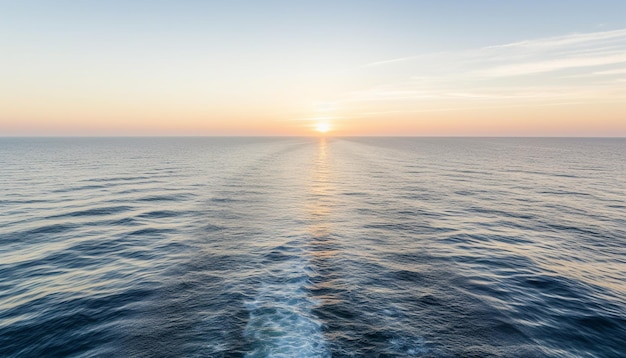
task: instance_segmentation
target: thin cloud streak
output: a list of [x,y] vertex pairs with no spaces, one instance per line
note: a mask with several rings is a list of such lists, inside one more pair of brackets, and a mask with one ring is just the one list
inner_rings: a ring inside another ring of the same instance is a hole
[[619,29],[621,30],[587,33],[582,33],[538,39],[520,41],[502,45],[490,46],[486,48],[513,48],[536,49],[541,49],[576,45],[586,43],[598,43],[599,41],[610,40],[622,40],[626,39],[626,29]]
[[566,35],[514,42],[506,44],[453,52],[443,52],[403,57],[369,63],[361,67],[362,76],[366,77],[374,70],[378,75],[389,71],[396,80],[345,93],[334,100],[354,109],[343,118],[384,116],[389,114],[457,111],[468,110],[585,104],[618,103],[626,100],[626,91],[620,78],[608,77],[626,74],[626,68],[613,68],[619,64],[626,63],[626,29],[609,31]]
[[622,54],[602,57],[569,58],[539,62],[524,63],[502,66],[490,69],[480,72],[481,75],[498,77],[507,76],[515,76],[557,71],[571,68],[590,67],[595,67],[605,65],[616,64],[626,62],[626,53]]
[[602,71],[595,72],[592,74],[597,75],[613,75],[626,74],[626,68],[620,68],[622,69],[618,69]]
[[384,65],[401,62],[408,61],[422,57],[418,55],[415,56],[410,56],[392,59],[373,62],[366,64],[361,66],[361,68],[373,67],[377,66]]
[[[372,62],[361,66],[362,68],[386,65],[415,60],[428,56],[475,57],[486,57],[486,59],[492,56],[497,59],[499,55],[506,59],[507,51],[512,50],[516,52],[521,50],[526,51],[532,50],[536,51],[551,52],[570,50],[588,54],[595,53],[604,50],[609,54],[614,53],[624,53],[626,50],[626,29],[609,31],[575,34],[521,41],[498,45],[488,46],[477,49],[457,52],[445,52],[426,55],[414,55]],[[580,49],[572,45],[581,45],[585,44],[590,48],[584,48]],[[528,56],[527,51],[521,54]],[[520,56],[520,54],[515,54],[515,56]]]

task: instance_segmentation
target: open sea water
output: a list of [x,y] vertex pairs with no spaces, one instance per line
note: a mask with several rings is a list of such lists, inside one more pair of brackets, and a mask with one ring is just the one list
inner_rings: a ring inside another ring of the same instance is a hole
[[626,139],[454,138],[1,138],[0,143],[0,357],[595,357],[626,357]]

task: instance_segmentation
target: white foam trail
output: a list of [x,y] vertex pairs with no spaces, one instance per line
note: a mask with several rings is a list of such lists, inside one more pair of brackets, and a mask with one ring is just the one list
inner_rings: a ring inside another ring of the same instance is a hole
[[277,275],[283,279],[262,284],[254,300],[245,304],[250,313],[250,317],[244,333],[247,338],[252,342],[252,350],[245,355],[249,357],[331,357],[325,341],[320,322],[312,315],[312,309],[315,304],[314,300],[309,296],[305,288],[307,283],[306,272],[306,264],[300,259],[271,264],[276,269]]

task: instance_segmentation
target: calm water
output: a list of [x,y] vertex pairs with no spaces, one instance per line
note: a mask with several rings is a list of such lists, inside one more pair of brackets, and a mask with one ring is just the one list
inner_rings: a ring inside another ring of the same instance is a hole
[[228,138],[4,139],[0,139],[0,357],[80,356],[167,357],[626,357],[626,139],[482,139],[370,138],[366,139]]

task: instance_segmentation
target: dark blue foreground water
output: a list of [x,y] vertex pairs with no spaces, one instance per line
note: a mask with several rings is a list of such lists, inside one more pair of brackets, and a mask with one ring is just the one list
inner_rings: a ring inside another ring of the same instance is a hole
[[0,357],[82,356],[129,357],[626,357],[626,139],[598,139],[256,138],[164,138],[18,139],[0,138]]

